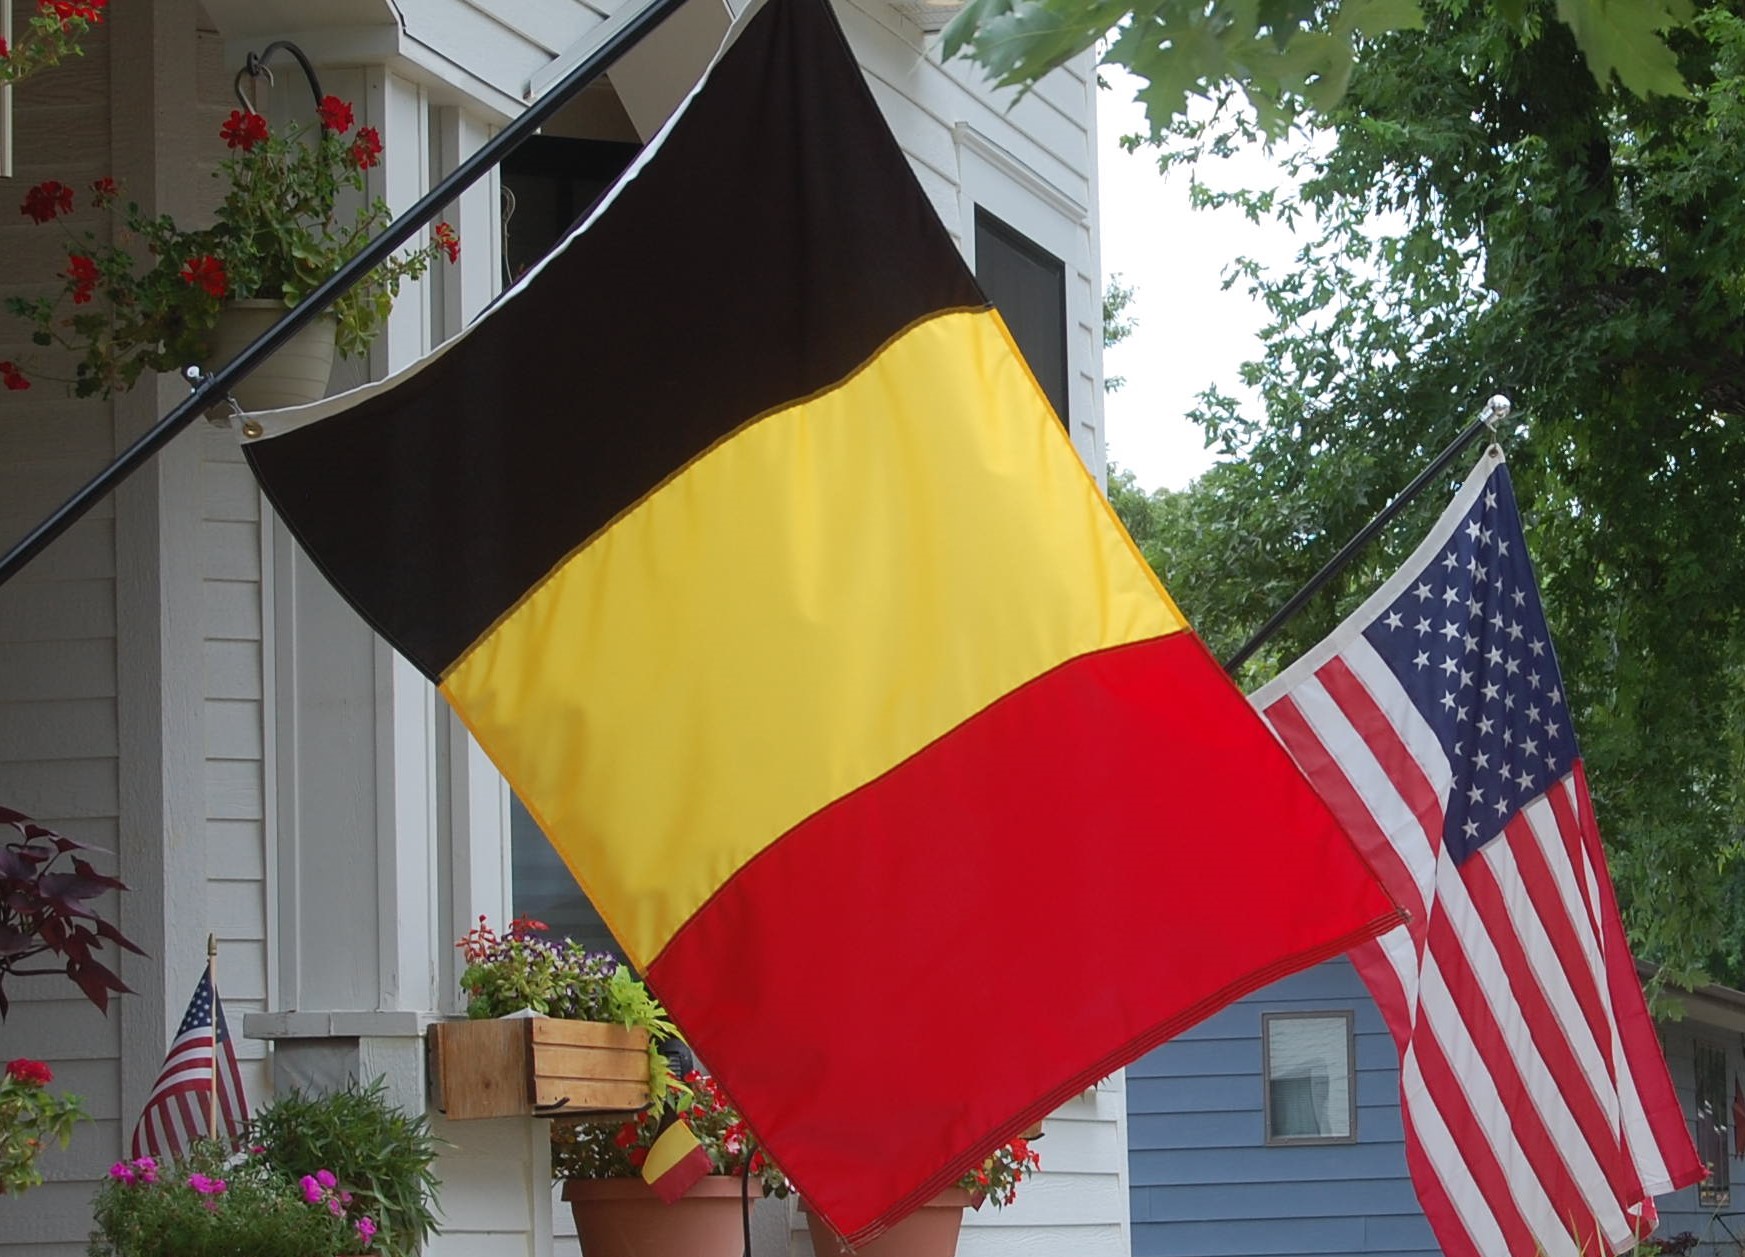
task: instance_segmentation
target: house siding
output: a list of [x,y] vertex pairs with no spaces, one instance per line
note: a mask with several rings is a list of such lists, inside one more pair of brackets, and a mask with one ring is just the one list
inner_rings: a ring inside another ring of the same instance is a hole
[[[1434,1254],[1439,1251],[1415,1197],[1406,1166],[1398,1100],[1398,1058],[1378,1012],[1349,963],[1341,959],[1303,971],[1243,999],[1146,1055],[1128,1069],[1129,1151],[1134,1257],[1258,1257],[1275,1254]],[[1264,1138],[1261,1019],[1266,1012],[1353,1012],[1357,1117],[1354,1144],[1270,1148]]]
[[[1745,1159],[1734,1157],[1730,1159],[1731,1203],[1714,1208],[1698,1204],[1698,1188],[1693,1186],[1657,1199],[1661,1222],[1657,1234],[1665,1237],[1689,1231],[1700,1238],[1694,1257],[1737,1257],[1745,1234]],[[1732,1149],[1731,1111],[1734,1089],[1745,1075],[1745,1057],[1739,1020],[1725,1026],[1707,1024],[1693,1016],[1680,1021],[1661,1023],[1660,1031],[1668,1068],[1684,1114],[1695,1113],[1695,1054],[1699,1042],[1723,1049],[1727,1060],[1724,1121],[1730,1124],[1723,1145]]]

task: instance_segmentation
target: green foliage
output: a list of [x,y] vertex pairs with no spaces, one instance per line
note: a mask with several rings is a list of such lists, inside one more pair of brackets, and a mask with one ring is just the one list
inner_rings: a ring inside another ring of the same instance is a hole
[[[1135,295],[1135,287],[1120,283],[1121,276],[1117,273],[1110,276],[1103,295],[1102,307],[1103,327],[1103,345],[1105,350],[1123,342],[1130,336],[1137,322],[1126,313]],[[1105,375],[1104,384],[1106,392],[1118,391],[1125,383],[1124,377]]]
[[[946,59],[964,50],[1002,86],[1027,86],[1100,41],[1102,64],[1121,66],[1143,81],[1137,97],[1144,103],[1153,137],[1163,134],[1197,96],[1225,106],[1240,92],[1260,133],[1278,138],[1306,111],[1328,111],[1341,101],[1363,46],[1389,33],[1422,29],[1426,12],[1417,0],[971,0],[944,31],[941,48]],[[1609,83],[1614,75],[1633,93],[1681,95],[1685,90],[1674,55],[1661,33],[1688,17],[1688,0],[1558,0],[1554,18],[1572,31],[1596,82]],[[1542,17],[1524,0],[1497,0],[1487,12],[1507,27],[1518,42],[1530,42],[1542,31]]]
[[350,1215],[371,1217],[376,1225],[375,1246],[390,1257],[412,1257],[436,1227],[432,1201],[439,1185],[432,1168],[438,1147],[423,1113],[408,1114],[386,1099],[383,1079],[364,1087],[353,1086],[319,1096],[294,1091],[275,1097],[251,1122],[251,1138],[260,1146],[259,1159],[294,1183],[325,1168],[337,1178],[339,1187],[351,1194]]
[[[1690,95],[1645,98],[1597,86],[1547,3],[1524,3],[1519,19],[1543,34],[1522,46],[1508,16],[1458,0],[1426,0],[1424,32],[1392,34],[1368,47],[1345,100],[1315,123],[1285,160],[1298,188],[1197,195],[1290,223],[1304,241],[1294,267],[1273,274],[1241,261],[1230,272],[1268,311],[1264,356],[1242,370],[1265,410],[1254,415],[1214,388],[1194,414],[1225,459],[1183,494],[1146,494],[1122,484],[1116,507],[1148,531],[1140,542],[1217,653],[1227,653],[1311,575],[1498,391],[1516,401],[1518,422],[1504,435],[1633,945],[1681,985],[1745,975],[1745,439],[1745,51],[1745,21],[1737,2],[1706,7],[1673,42]],[[1398,563],[1444,503],[1462,466],[1406,513],[1243,671],[1249,688],[1320,637]],[[1192,162],[1241,142],[1239,123],[1177,124],[1162,160]]]
[[116,1164],[92,1204],[95,1229],[88,1250],[89,1257],[325,1257],[360,1251],[358,1234],[349,1218],[307,1200],[294,1181],[259,1159],[234,1157],[222,1142],[197,1143],[188,1160],[160,1170],[150,1158]]
[[19,83],[42,70],[54,67],[67,57],[83,55],[80,41],[94,25],[101,24],[106,0],[38,0],[35,13],[14,26],[10,48],[0,39],[0,85]]
[[0,1078],[0,1195],[14,1195],[44,1182],[36,1160],[51,1142],[66,1148],[76,1122],[88,1119],[80,1097],[66,1093],[54,1094],[47,1090],[53,1074],[43,1062],[20,1058],[8,1062]]

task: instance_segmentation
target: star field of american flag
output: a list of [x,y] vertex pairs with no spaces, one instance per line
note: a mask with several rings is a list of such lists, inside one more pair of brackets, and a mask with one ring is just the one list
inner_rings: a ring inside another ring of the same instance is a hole
[[1444,550],[1364,632],[1440,740],[1454,770],[1454,787],[1445,804],[1444,843],[1457,864],[1500,834],[1513,816],[1569,769],[1579,750],[1567,718],[1565,692],[1545,623],[1507,474],[1498,468]]

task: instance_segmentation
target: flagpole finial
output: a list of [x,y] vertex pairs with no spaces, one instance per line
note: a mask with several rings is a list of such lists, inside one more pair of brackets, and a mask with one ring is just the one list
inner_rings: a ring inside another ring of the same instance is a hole
[[207,943],[207,953],[209,962],[216,957],[218,949],[217,947],[215,933],[209,933]]
[[1494,435],[1498,423],[1507,419],[1512,411],[1512,404],[1509,398],[1500,394],[1492,396],[1486,404],[1482,418]]

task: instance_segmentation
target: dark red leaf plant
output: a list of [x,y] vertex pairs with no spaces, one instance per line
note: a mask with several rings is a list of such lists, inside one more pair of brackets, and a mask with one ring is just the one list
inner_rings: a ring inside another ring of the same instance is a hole
[[[19,812],[0,806],[0,826],[9,827],[19,835],[0,845],[0,1020],[6,1016],[9,1004],[4,988],[5,978],[65,974],[100,1011],[106,1012],[110,993],[130,990],[95,954],[106,942],[141,955],[146,954],[92,908],[91,902],[109,890],[127,890],[119,879],[99,873],[79,852],[96,850],[51,830]],[[25,967],[42,962],[47,967]]]

